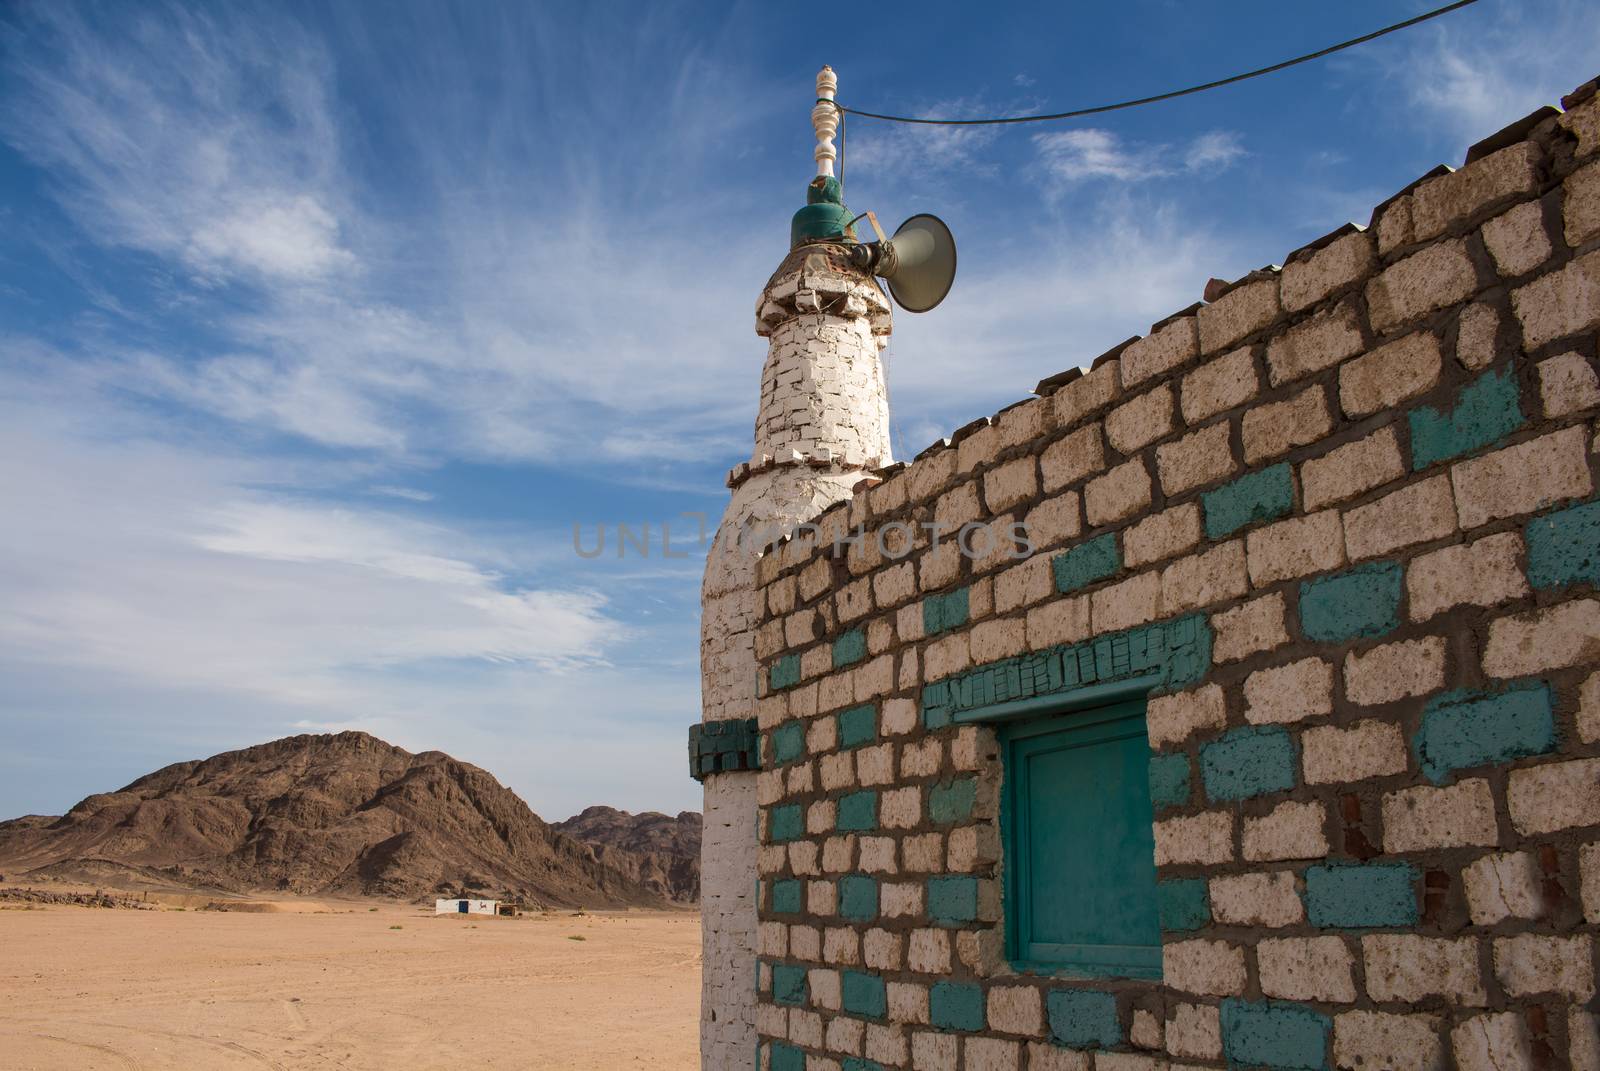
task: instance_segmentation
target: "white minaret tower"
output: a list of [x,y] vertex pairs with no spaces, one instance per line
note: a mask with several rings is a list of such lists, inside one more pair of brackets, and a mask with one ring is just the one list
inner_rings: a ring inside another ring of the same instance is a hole
[[[838,111],[833,105],[835,73],[825,66],[817,77],[814,110],[817,174],[792,228],[791,249],[757,301],[756,333],[769,339],[751,460],[728,475],[734,493],[709,551],[702,591],[702,740],[738,740],[740,723],[754,718],[758,670],[755,652],[755,567],[765,536],[790,530],[850,495],[864,470],[891,464],[887,398],[880,356],[891,331],[890,303],[873,276],[851,263],[846,227],[849,217],[833,174]],[[757,816],[756,772],[735,758],[716,772],[703,772],[705,825],[702,853],[703,972],[700,1055],[704,1071],[752,1068],[756,1050]]]

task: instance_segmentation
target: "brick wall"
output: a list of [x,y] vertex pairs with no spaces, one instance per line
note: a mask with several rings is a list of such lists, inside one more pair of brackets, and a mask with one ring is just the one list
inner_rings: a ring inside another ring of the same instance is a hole
[[[1600,103],[1591,86],[1474,147],[1460,171],[1439,170],[1379,207],[1369,228],[1344,227],[1092,363],[1039,385],[1040,396],[978,422],[874,480],[759,562],[755,649],[763,668],[758,1026],[763,1065],[775,1070],[1043,1071],[1239,1065],[1368,1067],[1600,1067],[1593,1007],[1600,894],[1600,544],[1593,420],[1600,408]],[[1163,945],[1161,981],[1076,980],[1015,973],[1004,961],[998,750],[992,729],[959,721],[971,706],[1082,686],[1156,666],[1163,674],[1147,710]],[[1025,526],[1035,552],[1017,560],[1010,544],[963,556],[920,524]],[[867,539],[833,545],[859,525]]]

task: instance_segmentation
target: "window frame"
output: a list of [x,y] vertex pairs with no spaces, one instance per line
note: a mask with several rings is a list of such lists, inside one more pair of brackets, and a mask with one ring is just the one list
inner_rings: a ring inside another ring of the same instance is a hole
[[[1093,734],[1097,725],[1105,735],[1085,743],[1103,743],[1137,736],[1147,741],[1147,700],[1150,690],[1160,684],[1160,676],[1152,674],[1057,694],[979,708],[956,715],[956,722],[991,724],[997,731],[1003,775],[1000,823],[1002,857],[1004,943],[1008,964],[1019,972],[1048,976],[1159,980],[1161,976],[1161,933],[1158,921],[1155,945],[1059,945],[1064,958],[1038,958],[1037,949],[1028,939],[1032,921],[1032,901],[1024,892],[1028,876],[1026,853],[1021,846],[1026,844],[1031,814],[1022,803],[1028,784],[1018,751],[1027,752],[1029,742],[1068,733]],[[1153,911],[1157,902],[1157,879],[1152,855],[1149,897]],[[1154,817],[1146,781],[1144,809]]]

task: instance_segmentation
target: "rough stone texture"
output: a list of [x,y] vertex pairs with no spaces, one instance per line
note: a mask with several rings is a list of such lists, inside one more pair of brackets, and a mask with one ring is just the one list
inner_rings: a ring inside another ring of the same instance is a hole
[[1142,458],[1135,458],[1090,481],[1084,489],[1085,512],[1090,526],[1098,526],[1124,519],[1146,508],[1150,504],[1152,488],[1148,471]]
[[1570,828],[1595,825],[1600,819],[1600,759],[1588,759],[1541,765],[1512,771],[1506,794],[1512,824],[1523,834],[1551,833]]
[[1222,421],[1156,448],[1157,465],[1163,491],[1171,497],[1219,480],[1233,473],[1237,466],[1233,456],[1228,422]]
[[1288,801],[1280,804],[1264,816],[1245,819],[1242,838],[1244,859],[1254,862],[1315,859],[1327,856],[1329,845],[1324,830],[1326,818],[1321,803]]
[[1572,427],[1452,466],[1450,474],[1462,528],[1472,528],[1500,518],[1532,512],[1565,498],[1587,496],[1593,488],[1585,450],[1586,433],[1582,427]]
[[1314,442],[1328,434],[1332,424],[1324,388],[1313,386],[1285,401],[1260,406],[1245,412],[1242,423],[1242,437],[1245,462],[1250,465],[1277,457],[1294,447]]
[[1328,296],[1365,278],[1375,266],[1374,237],[1362,229],[1333,241],[1305,258],[1292,260],[1284,266],[1281,278],[1281,299],[1286,311],[1296,312],[1315,304]]
[[1484,240],[1500,274],[1507,277],[1516,277],[1524,275],[1546,261],[1552,253],[1552,247],[1542,225],[1542,207],[1536,202],[1528,202],[1517,206],[1500,216],[1485,222],[1482,228]]
[[1445,1066],[1439,1019],[1435,1016],[1399,1014],[1359,1010],[1339,1014],[1334,1021],[1334,1055],[1336,1066],[1367,1069],[1385,1068],[1394,1071],[1441,1071]]
[[1369,934],[1361,938],[1367,992],[1375,1000],[1414,1003],[1430,997],[1442,997],[1460,1004],[1475,1007],[1484,1005],[1488,1000],[1480,974],[1477,943],[1473,938],[1444,939],[1405,934]]
[[1508,918],[1533,919],[1543,913],[1544,906],[1539,873],[1533,856],[1526,852],[1510,852],[1485,855],[1463,869],[1462,874],[1471,917],[1475,925],[1492,926]]
[[1553,994],[1580,1002],[1587,1002],[1595,996],[1593,940],[1590,934],[1559,936],[1526,933],[1508,937],[1496,938],[1493,943],[1493,961],[1496,977],[1509,995],[1521,997]]
[[1183,378],[1181,389],[1181,409],[1184,421],[1193,426],[1214,415],[1242,404],[1256,396],[1259,384],[1253,357],[1250,348],[1241,348],[1206,363]]
[[1464,367],[1474,371],[1490,365],[1497,355],[1497,341],[1501,318],[1499,311],[1493,306],[1485,304],[1474,304],[1466,307],[1459,316],[1456,352],[1456,359]]
[[1269,379],[1273,386],[1280,386],[1337,364],[1362,352],[1364,346],[1358,314],[1354,304],[1347,302],[1333,309],[1322,312],[1270,340],[1267,349]]
[[1318,658],[1308,658],[1280,666],[1258,670],[1246,679],[1244,687],[1246,721],[1254,724],[1290,723],[1330,712],[1332,707],[1333,672],[1330,664]]
[[1575,335],[1593,328],[1600,319],[1600,250],[1572,261],[1558,271],[1542,276],[1512,291],[1512,308],[1522,327],[1525,346],[1532,349],[1564,337]]
[[1463,241],[1455,240],[1435,244],[1394,263],[1366,285],[1366,295],[1369,319],[1375,332],[1386,334],[1433,311],[1465,300],[1476,291],[1476,274]]
[[1053,492],[1069,486],[1086,477],[1102,471],[1105,465],[1102,430],[1100,424],[1092,424],[1076,430],[1048,447],[1041,456],[1041,468],[1044,490]]
[[1198,352],[1197,320],[1191,316],[1182,316],[1127,347],[1120,355],[1123,385],[1130,389],[1157,375],[1168,371],[1194,358]]
[[1167,985],[1180,992],[1216,996],[1234,995],[1242,992],[1246,983],[1245,957],[1242,949],[1224,941],[1193,940],[1166,944],[1163,949],[1163,978]]
[[1229,861],[1233,856],[1233,822],[1230,814],[1219,811],[1158,821],[1154,824],[1155,856],[1158,866],[1184,863],[1203,864],[1215,864]]
[[1384,795],[1382,806],[1385,850],[1398,853],[1440,848],[1470,846],[1494,846],[1499,838],[1493,797],[1488,781],[1474,778],[1451,787],[1439,788],[1420,786]]
[[1244,541],[1234,540],[1202,553],[1192,555],[1168,566],[1161,574],[1161,605],[1164,613],[1177,614],[1231,600],[1245,594],[1249,588]]
[[1354,418],[1397,406],[1403,401],[1427,392],[1438,382],[1443,363],[1438,340],[1431,332],[1417,332],[1373,350],[1343,365],[1339,374],[1340,405],[1345,415]]
[[1562,417],[1600,406],[1600,382],[1593,368],[1584,357],[1576,353],[1566,353],[1541,362],[1537,367],[1542,402],[1545,415],[1550,418]]
[[1344,940],[1335,936],[1262,940],[1256,947],[1262,994],[1275,998],[1343,1003],[1353,1002],[1356,998],[1352,955]]
[[1569,246],[1578,247],[1600,236],[1600,168],[1592,164],[1569,175],[1563,184],[1563,214],[1564,236]]
[[1540,157],[1539,146],[1529,142],[1522,142],[1484,157],[1457,171],[1424,182],[1412,193],[1412,217],[1415,241],[1427,240],[1444,232],[1452,223],[1468,219],[1493,204],[1513,196],[1531,194],[1538,186],[1537,168]]
[[1293,872],[1280,871],[1275,873],[1260,872],[1212,878],[1209,892],[1213,916],[1219,923],[1277,928],[1297,923],[1305,919],[1304,909],[1297,891]]
[[1171,744],[1181,743],[1196,732],[1208,729],[1220,729],[1225,725],[1226,715],[1222,690],[1213,684],[1196,690],[1152,698],[1148,703],[1146,716],[1148,736],[1152,748],[1159,749]]
[[1305,510],[1314,510],[1346,500],[1401,478],[1405,472],[1393,426],[1384,426],[1366,437],[1337,447],[1320,457],[1306,460],[1300,467],[1302,496]]
[[1443,474],[1433,478],[1406,486],[1376,501],[1349,511],[1344,518],[1346,547],[1351,561],[1357,561],[1387,554],[1397,549],[1442,538],[1456,531],[1457,512],[1449,481]]
[[1503,617],[1492,622],[1483,659],[1484,671],[1492,677],[1510,678],[1592,661],[1600,656],[1600,601],[1585,599],[1546,609]]
[[1278,280],[1273,277],[1238,285],[1213,304],[1204,306],[1197,312],[1201,353],[1211,354],[1231,345],[1272,322],[1279,315]]
[[1165,1039],[1168,1052],[1175,1056],[1200,1059],[1215,1059],[1221,1056],[1222,1046],[1218,1009],[1214,1006],[1179,1002],[1171,1006],[1172,1014],[1165,1027]]
[[1284,622],[1284,600],[1281,592],[1272,592],[1212,617],[1213,638],[1213,657],[1218,663],[1236,661],[1259,652],[1270,650],[1289,641]]
[[1173,429],[1174,395],[1170,387],[1162,385],[1111,410],[1105,417],[1104,428],[1107,440],[1114,449],[1124,454],[1132,454],[1151,442],[1163,437]]
[[1458,1024],[1451,1032],[1451,1042],[1456,1066],[1463,1071],[1531,1071],[1535,1066],[1530,1039],[1524,1019],[1513,1013],[1497,1013],[1475,1017]]
[[1344,662],[1345,693],[1350,702],[1364,706],[1374,706],[1440,690],[1445,684],[1445,643],[1441,637],[1432,636],[1375,647],[1364,653],[1350,652]]
[[1127,567],[1136,567],[1173,557],[1190,549],[1199,543],[1202,537],[1200,511],[1197,503],[1190,502],[1150,516],[1126,530],[1123,537],[1123,557]]
[[1304,777],[1308,784],[1348,783],[1406,772],[1407,766],[1406,745],[1398,726],[1378,721],[1363,721],[1347,729],[1335,726],[1319,726],[1308,729],[1302,736]]
[[1263,587],[1278,581],[1336,569],[1345,563],[1343,530],[1338,511],[1326,510],[1308,516],[1290,519],[1250,532],[1247,538],[1247,551],[1250,580],[1253,586]]
[[1523,539],[1514,531],[1482,538],[1470,544],[1447,547],[1413,558],[1407,570],[1406,580],[1410,619],[1414,621],[1427,620],[1442,612],[1462,605],[1491,606],[1523,597],[1529,590],[1519,562],[1523,552]]

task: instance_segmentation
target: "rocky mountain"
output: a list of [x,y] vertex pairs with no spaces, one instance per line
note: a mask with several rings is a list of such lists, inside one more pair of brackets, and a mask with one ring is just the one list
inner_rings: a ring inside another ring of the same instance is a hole
[[700,893],[700,854],[703,820],[698,812],[681,812],[674,818],[658,812],[631,813],[606,806],[592,806],[572,818],[554,824],[554,829],[592,845],[599,859],[624,872],[645,886],[675,901],[698,901]]
[[358,894],[412,899],[466,892],[521,899],[539,906],[661,906],[677,898],[669,864],[604,842],[594,847],[543,822],[520,798],[485,771],[436,751],[413,754],[362,732],[296,736],[158,770],[115,792],[89,796],[62,816],[31,816],[0,823],[0,870],[13,883],[29,874],[124,873],[162,877],[177,884],[245,893]]

